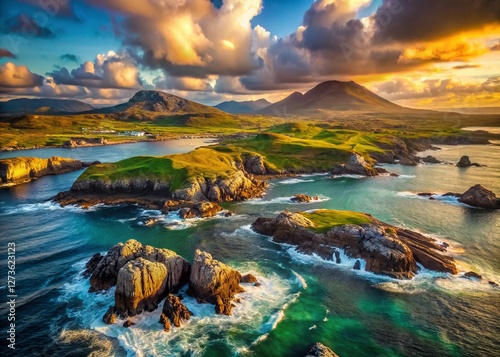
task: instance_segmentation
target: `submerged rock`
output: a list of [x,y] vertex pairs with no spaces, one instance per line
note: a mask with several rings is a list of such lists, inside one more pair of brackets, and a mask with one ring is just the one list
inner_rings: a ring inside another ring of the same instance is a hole
[[303,194],[298,194],[289,199],[293,202],[298,203],[308,203],[314,200],[315,201],[319,200],[318,196],[314,196],[314,197]]
[[339,357],[338,355],[334,353],[331,349],[324,345],[320,343],[315,343],[314,346],[313,344],[305,357]]
[[257,283],[258,281],[256,277],[254,275],[250,274],[246,274],[241,277],[241,283]]
[[378,171],[374,168],[373,164],[367,162],[364,157],[354,152],[349,158],[346,164],[342,164],[336,165],[338,166],[331,171],[332,175],[345,175],[349,174],[353,175],[370,176],[378,176]]
[[443,162],[439,160],[433,156],[429,155],[428,156],[421,158],[422,162],[427,163],[438,164]]
[[[425,268],[454,274],[458,273],[452,258],[441,253],[446,249],[434,240],[418,233],[388,225],[372,218],[370,223],[357,225],[353,224],[347,224],[333,227],[324,232],[315,231],[313,222],[299,213],[283,212],[274,219],[258,218],[251,227],[258,233],[271,236],[275,242],[291,244],[296,246],[297,251],[307,254],[315,254],[332,261],[338,248],[342,249],[351,258],[365,259],[366,263],[366,270],[400,279],[413,277],[418,271],[417,263],[422,264]],[[360,264],[356,264],[356,268],[360,268]]]
[[190,276],[188,293],[196,298],[200,302],[204,302],[216,305],[215,309],[218,314],[232,315],[232,301],[235,294],[243,292],[243,288],[239,285],[241,281],[241,276],[239,272],[223,263],[213,259],[209,253],[196,250]]
[[489,209],[496,209],[500,208],[500,201],[493,192],[488,190],[482,186],[478,184],[478,185],[473,186],[459,197],[459,202],[475,207]]
[[466,273],[465,272],[464,277],[469,278],[474,278],[480,280],[482,280],[482,276],[477,273],[473,271],[470,271]]
[[457,162],[456,166],[461,168],[465,168],[473,166],[480,167],[481,165],[477,163],[473,163],[471,162],[469,157],[467,156],[462,156],[458,163]]

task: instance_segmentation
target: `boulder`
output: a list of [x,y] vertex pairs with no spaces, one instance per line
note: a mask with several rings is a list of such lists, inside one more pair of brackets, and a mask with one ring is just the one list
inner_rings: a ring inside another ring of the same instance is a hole
[[373,164],[367,162],[364,157],[354,152],[349,158],[346,164],[342,164],[336,165],[338,166],[331,171],[332,175],[344,175],[349,174],[367,176],[377,176],[378,174],[377,170],[373,166]]
[[298,194],[289,199],[293,202],[298,203],[308,203],[314,200],[316,200],[317,201],[319,199],[318,196],[313,197],[303,194]]
[[427,163],[438,164],[443,162],[439,160],[433,156],[429,155],[428,156],[421,158],[422,162]]
[[334,353],[331,349],[324,345],[320,343],[315,343],[315,344],[311,346],[310,350],[307,353],[305,357],[339,357],[338,355]]
[[169,319],[166,315],[162,313],[161,317],[160,318],[159,323],[163,325],[164,326],[164,330],[165,332],[169,332],[171,329],[171,324]]
[[159,303],[166,295],[168,291],[166,286],[167,280],[167,267],[162,263],[152,262],[141,257],[129,262],[118,271],[117,281],[115,295],[115,304],[118,315],[122,317],[135,316],[145,311],[153,311],[157,308]]
[[500,201],[493,192],[488,190],[482,186],[478,184],[478,185],[473,186],[459,197],[459,202],[475,207],[487,209],[496,209],[500,208]]
[[477,273],[473,271],[470,271],[466,273],[465,272],[464,277],[469,278],[474,278],[480,280],[482,280],[482,276]]
[[215,311],[220,314],[231,315],[232,306],[231,302],[235,294],[245,291],[240,287],[241,276],[239,272],[223,263],[213,259],[209,253],[196,250],[190,276],[188,294],[195,297],[198,301],[216,305]]
[[[162,316],[164,316],[176,327],[180,327],[182,321],[188,321],[193,314],[184,306],[179,298],[175,296],[170,294],[165,300],[162,312]],[[159,322],[165,324],[164,320]]]
[[[183,258],[172,251],[165,249],[161,249],[146,245],[145,247],[139,242],[135,240],[130,240],[125,243],[119,243],[111,248],[104,257],[102,257],[92,270],[87,269],[90,276],[90,292],[98,292],[107,290],[116,284],[119,270],[129,262],[139,258],[143,258],[152,262],[157,262],[163,264],[167,270],[167,288],[169,292],[176,292],[188,281],[190,272],[190,264]],[[97,259],[95,255],[89,262],[88,265]]]
[[254,275],[250,274],[246,274],[241,277],[241,283],[257,283],[258,281],[256,277]]
[[109,325],[113,324],[115,323],[117,318],[116,309],[114,306],[111,306],[107,311],[103,317],[103,322]]
[[361,268],[361,264],[360,260],[356,260],[356,261],[353,267],[353,270],[360,270]]
[[457,162],[456,166],[461,168],[465,168],[473,166],[480,167],[481,165],[477,163],[473,163],[471,162],[469,157],[467,156],[462,156],[458,163]]

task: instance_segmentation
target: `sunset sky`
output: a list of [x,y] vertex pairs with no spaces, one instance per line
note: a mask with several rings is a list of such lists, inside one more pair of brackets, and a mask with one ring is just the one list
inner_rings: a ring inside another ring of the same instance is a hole
[[1,1],[0,94],[3,100],[19,97],[50,97],[82,100],[95,105],[114,104],[126,101],[139,89],[158,89],[210,105],[227,100],[244,100],[264,98],[274,102],[295,91],[305,91],[324,79],[354,80],[380,95],[401,105],[418,108],[451,108],[489,106],[500,106],[500,0],[168,0],[19,0],[14,2]]

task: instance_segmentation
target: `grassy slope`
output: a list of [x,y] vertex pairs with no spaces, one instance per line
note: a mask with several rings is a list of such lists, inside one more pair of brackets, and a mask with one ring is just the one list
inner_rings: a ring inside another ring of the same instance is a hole
[[311,229],[319,233],[324,233],[337,226],[347,225],[348,224],[359,225],[371,223],[374,221],[372,217],[366,214],[358,212],[334,210],[318,210],[311,213],[300,213],[305,217],[312,221],[316,227]]

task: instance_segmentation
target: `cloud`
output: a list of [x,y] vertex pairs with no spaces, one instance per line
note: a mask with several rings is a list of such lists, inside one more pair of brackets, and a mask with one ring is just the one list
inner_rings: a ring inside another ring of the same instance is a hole
[[218,8],[208,0],[155,0],[139,3],[115,0],[88,0],[93,4],[119,13],[123,20],[119,25],[124,45],[137,49],[139,62],[149,68],[166,70],[171,76],[205,78],[211,75],[226,75],[237,76],[247,74],[263,65],[262,61],[253,45],[254,34],[252,29],[251,20],[261,12],[262,0],[225,0]]
[[493,45],[489,48],[491,52],[492,51],[500,51],[500,40],[498,43]]
[[67,0],[50,0],[46,1],[36,0],[19,0],[20,2],[25,3],[29,5],[38,10],[42,11],[46,14],[51,17],[57,17],[65,19],[69,19],[74,20],[79,22],[81,21],[77,16],[74,11],[73,6],[74,2]]
[[31,72],[27,66],[17,66],[11,62],[8,62],[0,66],[0,87],[5,88],[19,88],[38,87],[44,84],[43,83],[44,77]]
[[478,68],[482,66],[477,64],[471,65],[467,64],[465,65],[461,65],[453,66],[452,68],[456,70],[467,69]]
[[77,68],[70,71],[65,67],[60,68],[48,73],[53,79],[56,84],[74,85],[95,88],[112,88],[117,89],[134,88],[138,88],[142,87],[142,82],[139,75],[139,71],[135,62],[129,55],[123,52],[117,53],[110,51],[108,53],[97,55],[93,62],[89,61],[82,64]]
[[4,57],[11,58],[16,58],[16,56],[10,51],[6,49],[2,48],[0,48],[0,58],[6,58]]
[[156,89],[165,90],[173,90],[171,89],[186,91],[200,91],[209,92],[213,91],[213,87],[207,80],[203,79],[187,77],[181,77],[183,78],[169,76],[167,73],[165,76],[159,77],[153,80],[153,84],[155,85]]
[[500,1],[490,0],[421,0],[417,1],[411,0],[385,0],[374,16],[375,24],[374,43],[380,44],[396,42],[405,43],[414,43],[441,39],[465,31],[481,28],[489,24],[498,24],[500,17]]
[[60,59],[65,61],[74,62],[78,62],[78,57],[76,55],[72,54],[64,54],[60,56]]
[[47,27],[42,26],[37,22],[35,18],[32,18],[25,14],[20,14],[5,21],[2,31],[5,34],[15,34],[20,35],[26,38],[33,38],[33,37],[45,39],[52,39],[57,37],[56,33]]

